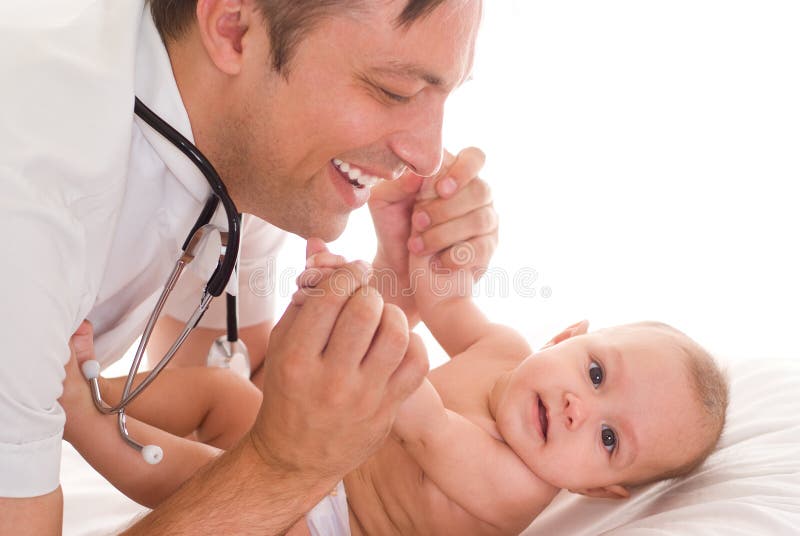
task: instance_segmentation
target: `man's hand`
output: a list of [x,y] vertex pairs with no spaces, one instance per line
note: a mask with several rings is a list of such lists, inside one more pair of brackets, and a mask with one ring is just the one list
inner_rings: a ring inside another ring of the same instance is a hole
[[[413,296],[402,293],[412,285],[409,279],[409,254],[421,256],[435,255],[438,266],[455,270],[466,270],[476,274],[486,268],[497,244],[498,219],[493,206],[489,186],[477,176],[485,160],[484,154],[477,148],[466,148],[455,157],[445,152],[442,168],[435,177],[424,179],[409,172],[399,179],[374,187],[369,204],[378,240],[378,250],[373,264],[379,285],[392,277],[393,293],[383,292],[384,299],[401,306],[413,325],[418,319]],[[437,198],[416,206],[418,192],[424,181],[429,181]],[[469,258],[462,257],[464,251],[469,252]]]
[[419,386],[427,371],[428,361],[421,339],[409,332],[406,318],[400,309],[384,302],[377,290],[365,284],[368,265],[359,262],[346,264],[329,273],[314,287],[318,292],[306,293],[301,304],[292,303],[272,332],[265,365],[264,397],[262,407],[251,435],[261,458],[286,474],[318,485],[326,482],[331,486],[373,453],[390,431],[398,406]]

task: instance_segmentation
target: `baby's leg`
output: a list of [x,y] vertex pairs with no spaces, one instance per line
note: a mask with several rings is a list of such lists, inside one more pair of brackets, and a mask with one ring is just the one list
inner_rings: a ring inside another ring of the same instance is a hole
[[[261,392],[250,382],[227,369],[200,367],[184,367],[164,369],[155,381],[127,406],[126,413],[132,417],[178,436],[184,437],[196,431],[200,441],[222,449],[229,449],[249,430],[254,421],[261,402]],[[100,388],[103,398],[113,404],[122,396],[126,377],[100,379]],[[138,385],[147,372],[137,374],[134,386]]]

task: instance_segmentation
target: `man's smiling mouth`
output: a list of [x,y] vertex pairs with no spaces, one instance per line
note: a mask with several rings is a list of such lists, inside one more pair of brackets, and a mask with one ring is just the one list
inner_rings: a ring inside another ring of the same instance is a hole
[[547,409],[544,405],[542,401],[541,397],[537,397],[538,401],[538,417],[544,439],[547,440],[548,425],[549,423],[547,416]]
[[386,180],[382,177],[379,177],[368,174],[361,169],[351,163],[345,162],[339,159],[333,159],[332,161],[337,170],[356,188],[372,187],[373,186],[380,181]]

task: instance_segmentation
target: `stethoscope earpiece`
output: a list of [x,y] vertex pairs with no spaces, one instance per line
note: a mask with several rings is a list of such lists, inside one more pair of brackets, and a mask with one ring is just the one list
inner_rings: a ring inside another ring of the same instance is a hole
[[86,380],[90,381],[99,377],[100,369],[100,365],[98,361],[94,360],[88,360],[83,362],[81,366],[81,370]]

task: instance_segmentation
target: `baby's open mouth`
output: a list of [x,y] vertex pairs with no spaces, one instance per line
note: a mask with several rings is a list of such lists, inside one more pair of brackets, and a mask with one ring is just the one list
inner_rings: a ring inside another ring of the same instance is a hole
[[547,410],[542,401],[541,397],[537,397],[538,399],[538,414],[539,420],[544,438],[546,441],[547,437],[548,425]]

